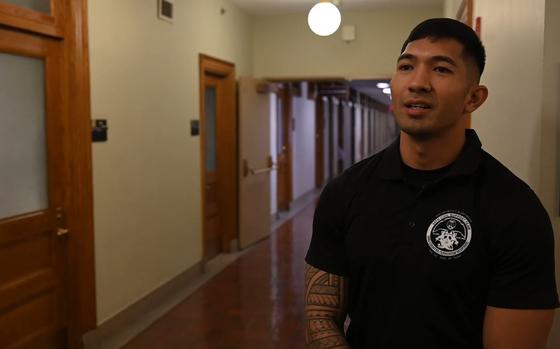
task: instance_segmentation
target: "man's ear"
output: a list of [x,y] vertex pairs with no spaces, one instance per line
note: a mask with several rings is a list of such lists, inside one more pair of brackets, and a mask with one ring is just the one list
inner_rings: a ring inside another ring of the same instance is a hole
[[486,100],[488,96],[488,90],[485,86],[481,85],[477,85],[470,91],[467,102],[465,106],[465,114],[469,114],[473,112],[481,106]]

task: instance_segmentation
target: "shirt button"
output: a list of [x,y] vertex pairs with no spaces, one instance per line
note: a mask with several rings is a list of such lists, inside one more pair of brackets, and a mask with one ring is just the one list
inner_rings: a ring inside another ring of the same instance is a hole
[[410,228],[414,228],[415,226],[415,222],[413,221],[411,221],[408,223]]

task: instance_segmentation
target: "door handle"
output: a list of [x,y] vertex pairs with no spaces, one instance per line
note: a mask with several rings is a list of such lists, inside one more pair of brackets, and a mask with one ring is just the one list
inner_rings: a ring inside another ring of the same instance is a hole
[[65,228],[58,228],[57,230],[57,234],[55,235],[60,236],[61,236],[69,234],[69,229]]
[[61,207],[57,207],[56,209],[56,213],[57,225],[58,226],[56,234],[58,236],[63,236],[69,234],[69,230],[66,226],[66,216],[64,211]]
[[248,160],[244,159],[243,160],[243,173],[244,177],[248,177],[249,175],[253,175],[271,172],[272,171],[278,168],[276,164],[272,161],[272,156],[269,155],[267,158],[267,167],[256,169],[250,168],[248,164]]

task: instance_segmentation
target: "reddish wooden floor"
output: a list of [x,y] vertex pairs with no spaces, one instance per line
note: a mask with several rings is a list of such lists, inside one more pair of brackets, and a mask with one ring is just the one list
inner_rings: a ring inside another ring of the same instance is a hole
[[290,349],[304,348],[303,296],[304,284],[304,258],[310,238],[314,205],[311,204],[291,220],[284,224],[267,239],[262,241],[134,339],[123,348],[129,349],[152,348],[225,349],[263,349],[267,348]]

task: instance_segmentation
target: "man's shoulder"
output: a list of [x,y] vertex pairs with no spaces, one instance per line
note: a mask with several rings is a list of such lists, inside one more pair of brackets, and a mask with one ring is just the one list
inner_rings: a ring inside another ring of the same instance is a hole
[[541,206],[540,200],[529,185],[498,160],[486,151],[482,150],[483,174],[484,180],[482,184],[485,192],[501,205],[509,206],[514,205],[521,208],[525,204]]

